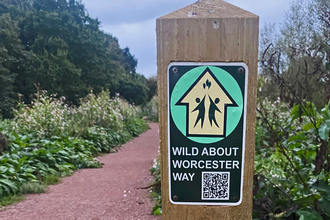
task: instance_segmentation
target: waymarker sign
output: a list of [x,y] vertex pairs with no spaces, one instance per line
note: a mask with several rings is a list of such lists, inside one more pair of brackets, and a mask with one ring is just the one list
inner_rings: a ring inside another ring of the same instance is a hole
[[242,200],[242,196],[246,115],[246,103],[248,68],[244,63],[203,63],[173,62],[168,67],[168,110],[169,144],[168,148],[169,156],[169,194],[171,203],[176,204],[207,205],[239,205]]

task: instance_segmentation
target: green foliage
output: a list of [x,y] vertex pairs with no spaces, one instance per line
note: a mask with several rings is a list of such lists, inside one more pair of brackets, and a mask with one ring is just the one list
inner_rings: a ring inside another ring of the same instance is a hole
[[130,118],[125,122],[126,128],[125,130],[129,133],[134,137],[136,137],[144,131],[148,129],[149,129],[148,123],[147,125],[145,121],[146,120],[139,118]]
[[110,100],[109,93],[110,92],[104,91],[97,96],[91,93],[86,97],[81,100],[81,105],[77,108],[71,108],[70,113],[72,117],[72,130],[79,133],[83,134],[87,132],[87,128],[95,126],[99,126],[119,131],[123,129],[124,125],[122,121],[124,120],[123,116],[121,113],[121,107],[125,102],[116,97]]
[[59,174],[50,174],[43,177],[43,183],[46,185],[50,185],[57,184],[61,182],[61,178],[60,178]]
[[[28,105],[21,103],[19,109],[14,111],[14,116],[15,116],[11,122],[11,130],[23,134],[33,134],[37,137],[42,138],[50,138],[53,136],[82,136],[87,135],[89,129],[95,126],[101,127],[108,130],[108,134],[113,131],[120,132],[126,131],[131,135],[135,136],[145,130],[146,123],[138,120],[137,117],[141,116],[141,109],[132,105],[121,99],[117,96],[111,99],[108,91],[103,91],[99,94],[97,96],[91,93],[86,97],[80,100],[81,104],[78,108],[74,106],[67,106],[64,96],[58,99],[53,95],[49,97],[46,92],[41,91],[33,102],[33,105]],[[144,126],[143,130],[133,131],[138,122],[137,126]],[[129,132],[136,132],[134,134]]]
[[155,76],[153,76],[147,79],[147,85],[149,89],[148,100],[149,102],[156,94],[157,96],[157,91],[158,87],[157,82],[157,75]]
[[8,141],[6,136],[0,133],[0,156],[5,149],[6,149],[7,145],[7,143]]
[[37,182],[27,182],[29,183],[24,183],[21,185],[19,190],[20,194],[38,194],[43,193],[47,190],[46,189],[47,186]]
[[329,17],[330,9],[329,1],[319,0],[294,0],[286,15],[286,19],[277,35],[275,25],[266,25],[261,34],[260,49],[260,68],[261,74],[258,80],[259,93],[256,134],[256,152],[254,185],[254,216],[263,219],[267,217],[271,219],[330,219],[329,211],[330,181],[330,143],[329,139],[330,123],[329,101],[330,97],[329,65],[330,43],[329,33],[330,23]]
[[0,207],[11,205],[13,204],[24,200],[24,197],[21,195],[10,195],[12,196],[8,196],[0,197]]
[[128,47],[127,47],[123,49],[123,61],[122,61],[125,67],[126,72],[130,73],[134,75],[136,74],[137,60],[138,59],[135,59],[134,55],[131,54]]
[[58,136],[65,135],[69,134],[70,130],[70,124],[67,123],[69,115],[68,106],[64,102],[64,98],[56,99],[56,97],[52,96],[51,97],[47,96],[46,92],[41,92],[32,103],[32,105],[28,105],[21,103],[19,109],[14,111],[14,117],[11,123],[12,129],[14,131],[21,134],[34,134],[39,137],[45,137],[49,138],[53,135]]
[[259,102],[258,107],[258,121],[256,129],[256,146],[254,192],[254,216],[262,219],[267,215],[272,216],[272,219],[330,219],[328,208],[330,195],[330,187],[329,183],[330,175],[330,168],[329,164],[330,158],[330,141],[329,136],[330,126],[329,121],[330,117],[329,104],[319,112],[313,104],[308,102],[302,105],[296,105],[291,110],[279,100],[273,103],[267,101]]
[[66,0],[60,1],[50,0],[13,1],[9,0],[0,3],[0,75],[0,88],[4,91],[0,92],[0,106],[1,114],[10,118],[12,109],[19,100],[17,94],[21,94],[20,99],[28,104],[32,100],[30,95],[41,89],[46,90],[51,94],[56,94],[60,97],[64,95],[71,104],[79,104],[79,100],[87,95],[92,88],[95,94],[104,90],[110,90],[112,94],[119,93],[128,101],[137,105],[145,104],[148,100],[150,94],[145,77],[136,73],[137,61],[128,48],[121,49],[116,38],[100,30],[100,21],[89,16],[85,7],[81,1],[72,1]]
[[141,75],[133,74],[119,80],[120,86],[116,91],[124,98],[131,103],[135,105],[141,105],[145,104],[148,100],[148,96],[150,92],[148,87],[147,85],[147,81],[145,77]]
[[277,33],[275,25],[266,25],[261,32],[260,37],[260,47],[259,60],[261,77],[264,81],[264,86],[258,94],[260,98],[267,97],[274,102],[278,96],[292,107],[296,104],[301,104],[305,101],[313,102],[319,110],[329,101],[330,96],[329,63],[330,43],[329,32],[330,24],[329,19],[330,5],[328,1],[314,0],[293,0],[290,9],[286,14],[284,23],[280,28],[280,33]]
[[157,122],[159,121],[158,108],[158,97],[156,94],[143,108],[143,115],[147,117],[149,121]]
[[153,177],[153,182],[151,196],[154,201],[155,201],[155,205],[152,210],[152,214],[157,215],[162,215],[162,207],[161,188],[161,180],[160,165],[160,161],[159,157],[156,161],[155,159],[153,166],[150,170]]
[[24,50],[19,39],[19,28],[17,22],[12,20],[9,14],[0,14],[0,112],[3,116],[8,117],[11,115],[11,110],[15,105],[18,97],[15,94],[15,88],[14,83],[17,76],[23,71],[27,64],[29,57],[30,53]]
[[[117,97],[110,99],[109,92],[104,91],[96,96],[91,94],[80,102],[83,104],[79,107],[66,105],[64,97],[58,99],[54,96],[48,97],[44,92],[38,95],[31,105],[20,104],[20,108],[15,112],[15,116],[12,120],[0,121],[0,132],[8,137],[9,144],[3,153],[0,157],[0,197],[6,197],[23,193],[39,193],[45,190],[45,185],[57,183],[60,181],[60,177],[70,175],[77,169],[88,168],[98,168],[102,166],[100,162],[94,157],[101,153],[115,152],[118,147],[132,138],[145,131],[148,127],[147,123],[143,120],[138,118],[141,116],[140,109],[127,103]],[[82,127],[76,131],[71,129]]]

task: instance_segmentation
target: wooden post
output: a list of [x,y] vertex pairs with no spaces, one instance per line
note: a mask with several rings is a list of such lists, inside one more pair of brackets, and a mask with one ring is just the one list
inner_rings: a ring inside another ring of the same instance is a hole
[[[249,12],[234,6],[221,0],[202,0],[157,19],[157,54],[159,109],[160,131],[161,158],[163,219],[170,220],[201,219],[205,220],[212,219],[236,219],[241,220],[248,219],[252,219],[252,195],[253,185],[254,163],[255,131],[257,79],[258,38],[259,30],[259,17]],[[176,61],[185,62],[244,62],[249,68],[246,116],[246,128],[243,189],[242,202],[239,206],[199,205],[174,205],[169,200],[168,134],[168,118],[167,69],[169,64]]]

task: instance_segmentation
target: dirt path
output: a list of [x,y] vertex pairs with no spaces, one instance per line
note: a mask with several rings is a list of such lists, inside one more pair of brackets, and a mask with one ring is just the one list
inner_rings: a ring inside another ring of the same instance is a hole
[[151,183],[150,169],[157,154],[159,144],[158,133],[158,124],[152,122],[150,125],[151,129],[123,146],[118,153],[106,155],[98,158],[104,164],[102,169],[86,169],[77,171],[73,176],[64,178],[60,184],[50,186],[47,193],[36,195],[28,195],[26,200],[17,204],[6,208],[6,210],[0,212],[0,220],[69,220],[73,219],[82,220],[120,220],[139,219],[143,220],[160,219],[155,216],[150,215],[152,205],[149,198],[150,194],[149,190],[142,190],[136,188],[147,186]]

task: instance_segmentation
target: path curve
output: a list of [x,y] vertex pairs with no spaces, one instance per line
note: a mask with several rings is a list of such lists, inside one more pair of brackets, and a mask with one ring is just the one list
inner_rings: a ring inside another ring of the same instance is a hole
[[102,169],[85,169],[76,171],[72,176],[63,178],[61,184],[49,186],[47,193],[36,195],[28,195],[26,200],[17,204],[8,207],[4,210],[0,212],[0,220],[14,220],[94,220],[125,220],[136,219],[146,220],[159,219],[160,217],[150,215],[152,205],[150,199],[150,194],[149,190],[136,189],[150,185],[151,181],[151,176],[149,170],[153,164],[153,160],[157,157],[157,153],[159,144],[158,127],[158,123],[149,123],[151,129],[141,135],[130,142],[122,146],[118,153],[110,154],[97,158],[104,164]]

